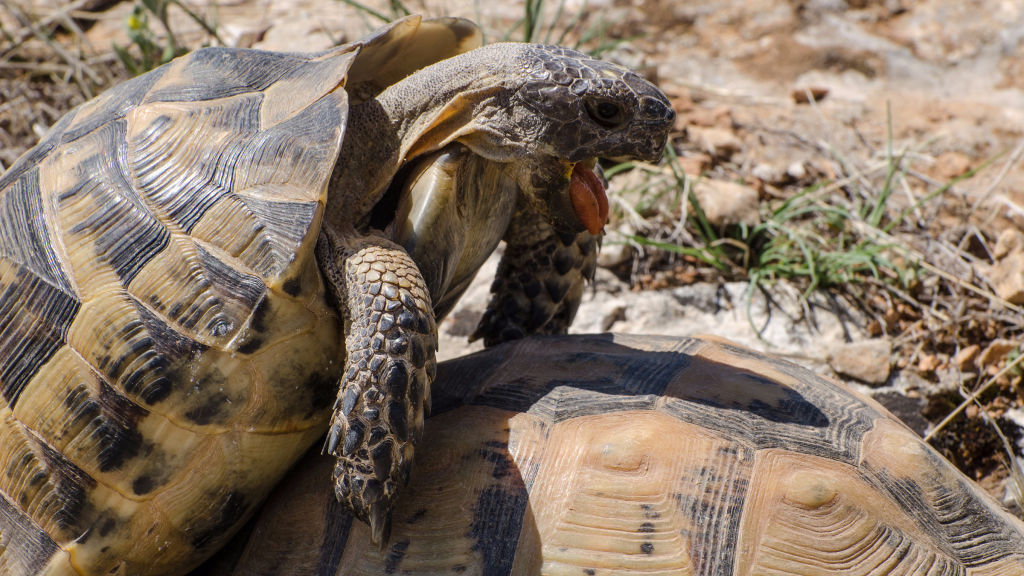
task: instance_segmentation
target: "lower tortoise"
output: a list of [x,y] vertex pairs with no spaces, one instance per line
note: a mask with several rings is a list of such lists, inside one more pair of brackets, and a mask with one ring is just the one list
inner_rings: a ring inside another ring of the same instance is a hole
[[608,207],[596,157],[659,159],[675,114],[659,89],[627,70],[560,47],[507,43],[481,47],[478,28],[464,20],[409,17],[357,42],[315,55],[204,48],[111,89],[67,114],[0,179],[0,574],[157,575],[186,573],[219,548],[249,518],[286,471],[320,438],[337,462],[324,478],[342,503],[370,525],[374,542],[386,543],[394,496],[406,482],[431,396],[437,320],[448,311],[501,239],[508,244],[493,287],[494,299],[476,334],[490,344],[531,334],[566,332],[593,266]]
[[800,367],[719,341],[684,338],[597,335],[533,337],[441,364],[424,437],[430,448],[430,458],[417,458],[409,486],[397,503],[390,546],[382,552],[371,546],[369,530],[345,514],[321,479],[333,462],[313,452],[275,491],[253,526],[199,574],[243,576],[478,575],[518,575],[871,576],[1019,576],[1024,573],[1024,523],[1002,510],[996,502],[877,403]]

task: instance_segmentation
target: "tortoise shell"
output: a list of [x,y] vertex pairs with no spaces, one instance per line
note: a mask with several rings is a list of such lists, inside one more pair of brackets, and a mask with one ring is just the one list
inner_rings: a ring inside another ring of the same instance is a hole
[[363,41],[314,55],[213,48],[199,50],[118,86],[69,113],[0,180],[0,574],[181,574],[223,545],[290,466],[324,432],[345,351],[341,323],[327,300],[314,255],[329,180],[344,136],[348,106],[423,66],[479,46],[479,31],[465,20],[407,18]]
[[368,528],[345,515],[319,480],[332,461],[312,452],[274,493],[250,530],[207,567],[211,575],[513,574],[874,575],[1024,575],[1024,526],[880,405],[806,369],[720,341],[685,338],[597,335],[531,338],[440,364],[432,414],[424,429],[431,456],[417,460],[409,488],[398,501],[390,547],[380,552],[369,544]]

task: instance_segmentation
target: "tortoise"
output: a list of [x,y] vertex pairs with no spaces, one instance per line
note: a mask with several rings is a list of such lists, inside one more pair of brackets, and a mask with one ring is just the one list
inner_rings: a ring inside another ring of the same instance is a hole
[[274,492],[252,526],[198,574],[261,576],[499,574],[594,575],[622,574],[719,576],[776,575],[1024,575],[1024,525],[876,402],[795,364],[753,352],[719,339],[604,334],[530,337],[440,364],[434,387],[432,412],[423,432],[432,457],[418,460],[396,508],[391,543],[383,552],[369,545],[369,530],[345,514],[321,479],[333,462],[313,451]]
[[476,335],[491,344],[533,333],[565,333],[593,267],[608,204],[596,157],[658,160],[675,116],[665,95],[635,73],[561,47],[508,43],[481,46],[477,27],[466,20],[409,17],[362,40],[319,54],[292,54],[215,47],[199,50],[118,86],[70,112],[0,178],[0,542],[0,574],[184,574],[230,539],[291,465],[321,438],[337,464],[323,480],[356,516],[370,523],[374,541],[386,543],[393,498],[405,481],[422,427],[435,371],[436,321],[448,311],[488,255],[503,238],[507,246],[493,289],[493,302]]

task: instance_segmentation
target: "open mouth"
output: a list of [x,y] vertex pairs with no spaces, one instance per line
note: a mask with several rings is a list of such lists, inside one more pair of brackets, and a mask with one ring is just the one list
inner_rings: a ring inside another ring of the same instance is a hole
[[570,178],[569,193],[573,208],[577,216],[591,234],[596,235],[600,234],[607,220],[609,208],[608,200],[603,183],[594,171],[595,160],[576,163],[573,167]]

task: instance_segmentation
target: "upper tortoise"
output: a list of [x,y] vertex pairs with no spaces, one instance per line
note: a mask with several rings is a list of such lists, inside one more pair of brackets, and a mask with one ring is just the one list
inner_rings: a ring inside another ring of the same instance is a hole
[[386,542],[393,497],[408,476],[414,446],[421,433],[435,370],[436,320],[448,311],[500,239],[507,242],[490,307],[476,334],[490,344],[532,333],[564,332],[574,316],[584,280],[591,276],[607,207],[601,179],[593,170],[596,157],[659,159],[674,116],[665,95],[634,73],[562,48],[525,44],[496,44],[481,48],[477,27],[463,20],[407,18],[363,40],[325,53],[303,55],[215,48],[200,50],[119,86],[72,111],[0,179],[0,570],[4,574],[181,574],[224,544],[302,453],[327,431],[326,449],[337,458],[333,478],[336,496],[371,524],[374,540]]

